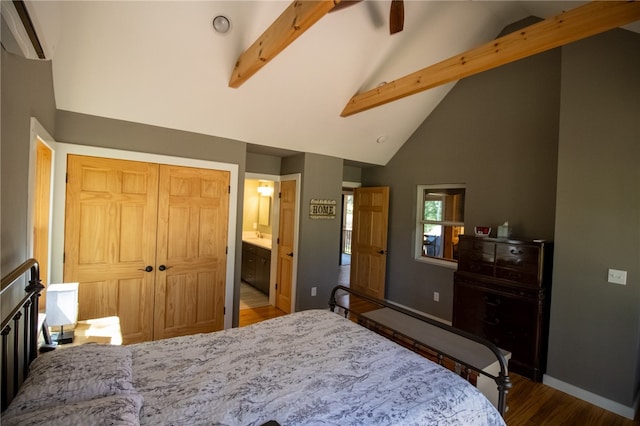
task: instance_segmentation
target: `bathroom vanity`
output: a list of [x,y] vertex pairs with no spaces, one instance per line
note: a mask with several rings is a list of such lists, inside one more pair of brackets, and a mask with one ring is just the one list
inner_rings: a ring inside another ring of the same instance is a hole
[[252,238],[250,239],[243,239],[242,248],[242,258],[241,279],[255,288],[268,295],[270,282],[271,244],[271,239],[259,238]]

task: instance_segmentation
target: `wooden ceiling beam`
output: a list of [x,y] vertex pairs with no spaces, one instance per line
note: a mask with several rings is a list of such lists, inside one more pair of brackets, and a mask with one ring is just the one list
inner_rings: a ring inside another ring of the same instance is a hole
[[640,1],[593,1],[517,31],[475,48],[365,92],[353,95],[340,115],[345,117],[454,81],[539,53],[622,26],[640,19]]
[[237,60],[229,83],[230,87],[237,88],[258,71],[337,5],[342,0],[321,0],[317,1],[303,0],[296,0],[288,6],[285,10],[265,31]]

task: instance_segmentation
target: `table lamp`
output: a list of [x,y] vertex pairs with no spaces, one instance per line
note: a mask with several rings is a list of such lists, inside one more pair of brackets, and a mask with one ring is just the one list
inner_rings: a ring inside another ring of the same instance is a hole
[[78,283],[64,283],[60,284],[51,284],[47,287],[46,296],[46,321],[48,326],[60,326],[60,332],[56,334],[52,332],[52,340],[60,344],[64,344],[73,342],[74,333],[73,330],[65,332],[63,326],[68,325],[76,326],[78,313]]

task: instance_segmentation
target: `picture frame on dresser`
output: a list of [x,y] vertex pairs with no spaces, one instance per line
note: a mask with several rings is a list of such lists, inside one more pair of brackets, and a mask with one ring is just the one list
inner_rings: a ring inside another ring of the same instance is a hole
[[536,381],[541,381],[546,368],[549,320],[553,242],[541,240],[509,238],[491,238],[460,235],[458,267],[454,275],[453,326],[488,339],[502,349],[509,351],[513,354],[508,366],[510,370]]

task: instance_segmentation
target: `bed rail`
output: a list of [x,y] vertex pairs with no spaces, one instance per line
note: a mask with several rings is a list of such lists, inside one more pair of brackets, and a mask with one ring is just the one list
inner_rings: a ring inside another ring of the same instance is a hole
[[[41,283],[39,273],[39,263],[34,259],[29,259],[1,279],[0,295],[2,306],[2,319],[0,330],[2,343],[1,352],[1,410],[4,411],[12,400],[26,377],[31,363],[37,357],[38,335],[38,308],[39,296],[44,287]],[[26,287],[19,287],[26,282]]]
[[[430,325],[470,340],[484,346],[493,353],[499,365],[500,372],[496,375],[490,374],[478,366],[472,365],[466,361],[438,349],[435,344],[419,341],[412,337],[395,330],[388,332],[380,332],[389,327],[377,323],[373,327],[369,327],[383,335],[413,350],[422,354],[426,352],[434,354],[438,363],[443,364],[444,359],[449,359],[455,363],[455,372],[468,377],[470,371],[484,375],[495,382],[498,390],[498,410],[503,417],[506,411],[506,396],[512,385],[508,374],[507,361],[501,350],[491,342],[483,338],[416,313],[385,301],[373,298],[363,293],[338,284],[332,291],[329,302],[330,309],[334,313],[336,308],[343,309],[345,318],[350,318],[351,313],[362,325],[369,326],[376,321],[366,317],[366,312],[357,312],[349,307],[354,304],[352,299],[348,303],[340,304],[336,295],[339,291],[355,296],[368,304],[369,312],[372,305],[382,308],[387,308],[426,323]],[[427,351],[420,350],[427,347]]]

